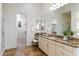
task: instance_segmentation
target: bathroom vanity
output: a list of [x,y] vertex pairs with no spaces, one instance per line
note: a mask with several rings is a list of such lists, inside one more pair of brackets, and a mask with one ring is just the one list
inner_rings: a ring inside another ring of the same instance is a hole
[[75,39],[75,38],[67,40],[68,41],[63,40],[63,37],[55,36],[56,37],[52,36],[39,35],[38,39],[39,37],[39,40],[38,45],[40,49],[44,52],[49,56],[79,56],[79,39]]

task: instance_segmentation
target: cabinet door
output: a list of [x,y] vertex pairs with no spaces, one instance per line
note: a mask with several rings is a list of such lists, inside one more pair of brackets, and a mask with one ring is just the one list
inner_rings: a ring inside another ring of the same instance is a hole
[[55,45],[49,42],[48,44],[49,48],[49,56],[55,56],[56,54]]
[[47,54],[48,54],[48,40],[44,38],[43,39],[43,46],[42,44],[43,48],[42,46],[44,52]]
[[62,51],[61,47],[56,46],[56,56],[62,56],[61,51],[62,53]]
[[40,49],[42,49],[43,43],[42,42],[42,38],[39,38],[39,40],[38,45]]
[[40,49],[46,53],[48,56],[48,39],[47,39],[40,37],[39,42],[38,44]]
[[61,51],[62,53],[62,44],[57,42],[56,43],[56,56],[62,56]]

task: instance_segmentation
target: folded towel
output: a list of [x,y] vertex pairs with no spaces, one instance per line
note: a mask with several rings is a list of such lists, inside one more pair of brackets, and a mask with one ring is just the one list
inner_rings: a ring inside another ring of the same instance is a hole
[[38,40],[33,40],[33,42],[38,42]]

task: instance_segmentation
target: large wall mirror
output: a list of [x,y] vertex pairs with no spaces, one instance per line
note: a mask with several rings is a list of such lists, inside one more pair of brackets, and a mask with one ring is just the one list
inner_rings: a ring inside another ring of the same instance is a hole
[[36,25],[35,23],[36,27],[36,31],[39,32],[44,32],[45,30],[45,20],[36,20]]
[[52,33],[55,33],[56,35],[57,31],[56,28],[57,30],[57,19],[54,17],[52,20],[52,25],[51,23],[52,27]]
[[75,30],[76,34],[75,32],[76,36],[79,36],[79,12],[77,12],[77,16],[76,14],[77,18],[76,23],[76,32]]

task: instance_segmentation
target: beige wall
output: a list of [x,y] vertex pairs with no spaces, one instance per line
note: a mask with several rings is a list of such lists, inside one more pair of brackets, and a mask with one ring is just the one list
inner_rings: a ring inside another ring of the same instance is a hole
[[0,52],[1,50],[1,46],[2,36],[1,38],[2,34],[2,4],[0,2]]
[[0,52],[1,50],[2,41],[1,43],[2,40],[2,4],[0,2]]
[[2,5],[3,11],[2,9],[3,19],[5,19],[5,32],[4,30],[5,36],[5,48],[13,48],[17,47],[17,43],[16,39],[17,37],[16,32],[17,34],[16,29],[16,9],[15,5],[11,4],[4,4]]
[[[25,45],[29,46],[32,45],[32,41],[34,38],[35,26],[35,22],[38,17],[39,17],[40,13],[39,9],[40,10],[41,9],[37,6],[39,6],[39,4],[34,4],[30,3],[24,4],[26,3],[21,4],[23,3],[19,4],[20,3],[16,4],[18,3],[10,3],[12,4],[6,3],[7,4],[4,3],[2,7],[3,7],[3,17],[5,20],[5,25],[6,23],[5,28],[5,48],[16,48],[17,46],[17,38],[16,25],[16,14],[19,13],[23,13],[27,15],[27,37],[26,35],[27,40],[26,38],[27,44]],[[31,29],[32,26],[33,29]]]

